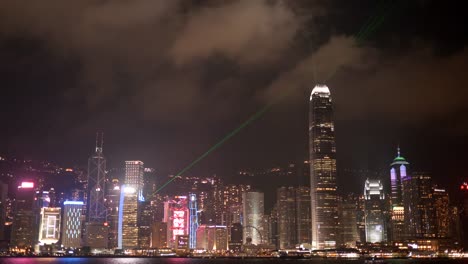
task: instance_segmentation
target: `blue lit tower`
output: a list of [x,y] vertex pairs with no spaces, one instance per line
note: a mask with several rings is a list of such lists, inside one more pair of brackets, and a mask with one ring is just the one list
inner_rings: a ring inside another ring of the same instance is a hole
[[105,194],[105,188],[106,160],[103,154],[103,135],[101,132],[100,143],[99,140],[99,134],[96,135],[96,147],[95,152],[88,160],[88,190],[87,213],[87,217],[86,219],[88,223],[103,223],[106,221],[106,217]]
[[197,238],[196,234],[197,232],[198,225],[197,204],[197,199],[196,194],[190,192],[189,197],[189,247],[190,249],[194,249],[198,246],[196,244]]
[[309,125],[309,149],[311,189],[310,187],[312,216],[311,218],[312,226],[312,247],[320,249],[335,248],[337,243],[338,215],[338,204],[336,174],[336,152],[332,100],[328,86],[323,85],[316,85],[313,89],[310,96]]

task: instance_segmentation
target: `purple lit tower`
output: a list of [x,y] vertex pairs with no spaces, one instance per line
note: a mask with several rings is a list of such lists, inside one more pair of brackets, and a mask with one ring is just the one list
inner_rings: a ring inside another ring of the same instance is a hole
[[390,166],[391,167],[390,172],[391,198],[391,232],[389,232],[391,235],[391,240],[395,241],[399,241],[405,238],[405,213],[403,201],[403,180],[408,176],[407,172],[407,168],[409,164],[400,154],[400,148],[398,147],[397,153],[397,157],[393,161]]
[[393,161],[390,166],[391,166],[390,174],[391,192],[392,205],[399,204],[397,205],[402,205],[403,203],[402,181],[407,175],[407,167],[409,164],[400,154],[400,149],[398,146],[397,157]]

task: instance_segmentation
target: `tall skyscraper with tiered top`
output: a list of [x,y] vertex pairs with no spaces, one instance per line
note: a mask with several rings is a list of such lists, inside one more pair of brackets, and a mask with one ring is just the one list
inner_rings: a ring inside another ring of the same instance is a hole
[[320,249],[335,248],[337,244],[338,230],[338,204],[336,174],[336,156],[335,137],[333,115],[332,98],[328,87],[324,85],[316,85],[311,92],[310,101],[309,124],[309,150],[311,187],[312,235],[312,247]]
[[391,240],[395,241],[399,241],[407,237],[405,223],[405,209],[403,201],[403,181],[408,175],[407,169],[409,164],[404,157],[400,156],[400,149],[398,146],[397,157],[393,161],[390,166],[390,168],[391,203]]

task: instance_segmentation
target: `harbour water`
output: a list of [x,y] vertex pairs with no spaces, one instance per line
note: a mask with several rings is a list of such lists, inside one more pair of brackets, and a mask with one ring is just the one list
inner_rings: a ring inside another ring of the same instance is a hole
[[0,263],[9,264],[32,264],[55,263],[87,263],[110,264],[148,264],[152,263],[163,264],[231,264],[239,264],[243,263],[252,264],[279,264],[283,263],[294,264],[370,264],[455,264],[468,263],[468,259],[401,259],[379,260],[373,262],[368,260],[353,260],[331,259],[265,259],[259,258],[255,259],[231,259],[225,258],[207,259],[185,258],[40,258],[12,257],[10,258],[0,258]]

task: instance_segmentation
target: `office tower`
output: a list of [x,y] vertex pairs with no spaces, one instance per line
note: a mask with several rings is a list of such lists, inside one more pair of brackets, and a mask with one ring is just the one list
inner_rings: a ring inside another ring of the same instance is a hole
[[296,214],[296,230],[297,244],[310,244],[312,238],[311,235],[311,207],[310,192],[310,188],[305,186],[300,186],[295,188]]
[[434,225],[431,221],[431,215],[433,214],[432,195],[432,183],[431,178],[427,173],[415,172],[402,179],[403,191],[403,202],[405,215],[404,218],[407,238],[413,238],[434,237]]
[[190,192],[189,197],[189,249],[193,249],[197,248],[196,239],[196,234],[198,226],[198,218],[197,199],[196,194]]
[[200,225],[197,230],[197,248],[202,249],[210,251],[226,251],[228,248],[228,243],[227,228],[226,226],[212,225]]
[[167,223],[158,221],[153,223],[151,227],[152,233],[151,248],[163,248],[167,247],[167,232],[168,234],[167,227]]
[[97,134],[96,140],[96,147],[95,152],[88,160],[87,195],[85,232],[84,244],[92,248],[108,248],[108,234],[106,234],[106,230],[108,229],[106,220],[107,220],[105,201],[106,160],[103,155],[103,136],[101,133],[100,142]]
[[365,242],[366,241],[365,222],[365,202],[364,195],[355,195],[357,196],[353,196],[353,199],[356,204],[357,208],[356,209],[356,220],[358,236],[358,240],[357,241],[361,242]]
[[278,249],[280,248],[279,241],[279,237],[278,222],[279,220],[278,207],[277,203],[275,203],[273,208],[268,216],[270,225],[268,226],[270,236],[268,238],[266,242],[266,243],[270,245],[274,245],[275,248]]
[[391,240],[394,241],[399,241],[408,237],[406,233],[407,229],[405,226],[405,210],[403,202],[403,179],[408,176],[408,163],[405,158],[400,155],[400,149],[398,146],[397,157],[393,161],[390,166],[390,170],[391,202],[391,231],[392,229]]
[[335,248],[337,239],[338,217],[337,189],[336,176],[336,152],[332,100],[328,86],[323,85],[316,85],[311,93],[310,100],[309,123],[309,150],[311,185],[312,231],[312,247],[320,249],[331,248]]
[[144,179],[144,165],[142,161],[125,161],[125,184],[122,188],[119,204],[119,222],[118,246],[120,249],[137,248],[138,246],[138,237],[139,233],[138,220],[140,218],[141,210],[139,210],[139,201],[144,201],[143,193]]
[[365,222],[366,242],[374,243],[378,242],[382,242],[386,241],[385,211],[385,196],[384,192],[383,185],[380,180],[374,180],[366,179],[364,188],[365,208]]
[[61,222],[61,207],[42,207],[40,213],[39,236],[39,241],[41,245],[47,245],[54,244],[58,242],[60,238]]
[[356,248],[356,241],[359,241],[357,218],[358,207],[357,202],[358,196],[350,194],[341,198],[339,203],[340,223],[340,235],[338,240],[340,246],[348,248]]
[[16,191],[16,199],[11,237],[11,241],[10,243],[11,247],[17,247],[21,249],[27,250],[33,247],[37,239],[38,214],[36,215],[34,203],[35,197],[34,182],[28,181],[23,181]]
[[243,231],[242,224],[240,223],[233,223],[230,230],[228,245],[230,250],[232,250],[235,252],[240,252],[242,247],[243,239]]
[[222,218],[224,219],[223,224],[227,225],[229,230],[234,223],[242,223],[242,193],[245,192],[250,191],[251,187],[250,185],[237,184],[231,184],[229,185],[225,185],[223,191],[223,196],[222,200],[223,200],[225,216]]
[[82,211],[84,203],[81,201],[66,201],[63,203],[64,207],[63,219],[62,232],[61,239],[63,247],[68,248],[77,248],[81,247],[81,239],[82,217]]
[[5,224],[7,219],[6,215],[7,207],[8,184],[6,184],[2,182],[0,182],[0,240],[4,240],[7,237],[5,233]]
[[138,247],[138,227],[137,223],[138,211],[138,197],[136,188],[131,186],[123,185],[121,189],[120,201],[119,202],[119,207],[118,248],[121,249],[130,249]]
[[138,199],[140,201],[144,200],[143,194],[144,184],[144,163],[141,161],[125,161],[125,185],[128,187],[132,187],[136,190]]
[[167,234],[168,243],[167,243],[169,247],[176,247],[176,237],[179,236],[189,235],[189,210],[188,205],[187,196],[175,196],[174,199],[165,202],[165,214],[163,222],[167,222],[167,226],[168,236]]
[[100,143],[98,143],[98,136],[96,139],[96,145],[95,152],[88,160],[88,176],[87,183],[88,189],[87,212],[87,217],[86,219],[88,223],[98,223],[103,224],[106,220],[106,209],[104,201],[105,195],[105,187],[106,165],[106,160],[103,154],[103,139],[101,133]]
[[118,247],[118,231],[119,211],[120,191],[121,193],[120,187],[120,183],[118,179],[115,178],[111,180],[109,178],[106,183],[106,203],[107,217],[107,221],[109,228],[109,241],[108,246],[111,250]]
[[434,216],[433,214],[435,225],[435,236],[439,238],[445,238],[449,237],[450,226],[450,211],[449,196],[445,189],[439,188],[433,188],[433,200]]
[[146,200],[144,201],[140,201],[138,207],[138,247],[141,248],[149,248],[151,243],[151,225],[153,221],[153,217],[151,203],[151,202]]
[[263,238],[263,227],[264,205],[264,194],[261,192],[253,191],[249,191],[242,194],[243,206],[243,243],[245,244],[248,242],[256,245],[264,243]]
[[297,231],[296,218],[297,220],[296,210],[295,187],[280,187],[277,191],[278,220],[278,224],[279,242],[280,249],[294,248],[297,243]]

